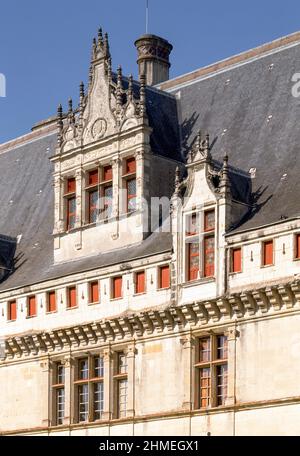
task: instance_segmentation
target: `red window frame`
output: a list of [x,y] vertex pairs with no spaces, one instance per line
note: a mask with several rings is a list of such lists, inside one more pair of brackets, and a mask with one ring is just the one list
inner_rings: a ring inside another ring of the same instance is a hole
[[267,240],[269,241],[264,241],[263,244],[262,248],[263,250],[263,260],[262,262],[263,266],[270,266],[274,265],[274,240]]
[[233,248],[231,251],[231,272],[234,273],[238,273],[242,272],[242,250],[239,246],[239,248]]
[[[188,280],[190,281],[198,279],[200,271],[200,247],[199,242],[189,242],[188,245]],[[196,257],[197,261],[197,268],[196,266],[192,266],[193,261]],[[197,244],[198,248],[196,252],[193,249],[193,244]]]
[[8,321],[16,321],[17,319],[17,301],[15,300],[8,302]]
[[47,295],[47,312],[49,313],[58,311],[57,310],[56,293],[55,291],[49,291]]
[[159,268],[159,289],[165,289],[170,288],[170,266],[168,265],[164,265]]
[[93,186],[98,185],[99,181],[99,170],[97,169],[95,169],[88,172],[88,186]]
[[131,158],[127,158],[125,162],[125,168],[124,173],[125,175],[129,174],[133,174],[136,173],[136,161],[135,157],[129,157]]
[[122,290],[123,280],[122,276],[119,276],[112,278],[112,299],[121,299],[122,297]]
[[37,314],[36,297],[37,296],[33,295],[28,297],[28,307],[27,316],[30,317],[35,317]]
[[300,234],[296,234],[295,237],[295,259],[300,259]]
[[[215,273],[215,238],[214,233],[213,235],[207,236],[204,237],[203,247],[204,259],[204,277],[213,277]],[[213,247],[209,249],[208,243],[209,245],[210,240],[213,240]],[[213,258],[213,260],[210,264],[209,259],[212,254]]]
[[145,283],[145,271],[137,271],[135,275],[135,294],[140,294],[145,293],[146,284]]
[[68,299],[67,304],[68,308],[76,308],[77,306],[77,290],[76,286],[73,286],[68,288]]
[[94,281],[89,283],[89,302],[90,304],[94,304],[99,302],[99,295],[100,297],[99,288],[99,283],[98,281]]
[[[213,209],[211,209],[204,212],[204,230],[205,232],[214,231],[215,229],[215,210]],[[210,224],[209,218],[213,213],[213,222],[214,223]]]
[[110,165],[108,165],[103,167],[102,182],[107,182],[112,181],[113,176],[112,173],[112,166]]

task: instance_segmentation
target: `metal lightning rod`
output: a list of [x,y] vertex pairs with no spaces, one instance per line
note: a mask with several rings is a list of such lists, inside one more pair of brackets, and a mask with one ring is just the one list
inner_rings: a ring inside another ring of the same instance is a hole
[[146,34],[148,34],[149,17],[149,0],[146,0]]

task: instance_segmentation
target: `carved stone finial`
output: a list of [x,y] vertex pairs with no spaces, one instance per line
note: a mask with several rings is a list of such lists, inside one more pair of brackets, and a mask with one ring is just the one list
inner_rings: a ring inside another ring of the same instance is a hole
[[104,38],[104,53],[106,58],[109,58],[110,57],[109,42],[108,38],[108,34],[106,31]]
[[180,171],[179,166],[177,166],[175,172],[175,193],[178,193],[180,184]]
[[58,136],[57,141],[59,148],[62,144],[62,140],[63,124],[63,112],[62,105],[60,104],[58,105],[57,114],[57,118]]
[[94,66],[90,65],[89,72],[89,86],[91,86],[93,78],[93,67]]
[[92,54],[92,59],[93,61],[96,57],[97,53],[97,43],[96,38],[93,38]]
[[131,102],[133,98],[133,78],[132,73],[129,77],[128,90],[128,98]]
[[68,103],[68,108],[69,106],[68,113],[68,114],[72,114],[73,112],[73,103],[72,98],[69,98]]
[[98,47],[102,47],[103,43],[103,39],[102,28],[99,28],[98,33]]
[[81,80],[80,87],[80,101],[84,99],[85,95],[85,91],[84,84]]
[[146,112],[146,76],[143,74],[141,74],[140,77],[140,115],[141,117],[145,116]]
[[229,193],[230,191],[230,187],[229,170],[228,163],[229,159],[227,153],[224,156],[223,161],[223,165],[221,173],[220,188],[220,190],[224,193]]
[[123,90],[122,81],[122,69],[120,65],[117,70],[117,96],[116,98],[118,109],[120,109],[122,105],[122,88]]
[[112,65],[111,58],[110,56],[107,60],[107,73],[108,81],[110,82],[112,78]]

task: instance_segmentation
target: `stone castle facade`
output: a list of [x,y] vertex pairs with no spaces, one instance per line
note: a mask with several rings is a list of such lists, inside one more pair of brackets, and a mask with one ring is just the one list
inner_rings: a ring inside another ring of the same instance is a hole
[[32,132],[0,146],[0,280],[0,378],[1,392],[0,435],[95,435],[99,436],[142,435],[299,435],[300,417],[299,355],[300,293],[299,143],[298,100],[292,94],[292,77],[297,71],[300,59],[300,34],[297,33],[185,75],[169,80],[171,44],[159,37],[147,34],[137,40],[139,80],[124,76],[120,67],[113,72],[108,37],[100,31],[93,43],[88,88],[81,83],[77,108],[70,99],[66,112],[60,104],[56,116],[33,127]]

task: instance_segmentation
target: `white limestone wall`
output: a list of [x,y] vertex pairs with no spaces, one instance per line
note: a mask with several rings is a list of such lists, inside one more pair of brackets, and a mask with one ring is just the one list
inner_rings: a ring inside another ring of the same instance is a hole
[[[294,276],[300,273],[300,261],[295,259],[295,234],[300,230],[283,230],[283,226],[274,231],[266,230],[258,236],[253,235],[241,243],[239,237],[236,237],[237,242],[233,244],[242,248],[242,273],[229,274],[228,280],[230,291],[243,288],[250,289],[259,284],[265,286],[281,279]],[[274,259],[274,265],[270,266],[262,266],[262,246],[263,241],[273,239]],[[283,231],[281,234],[279,229]]]

